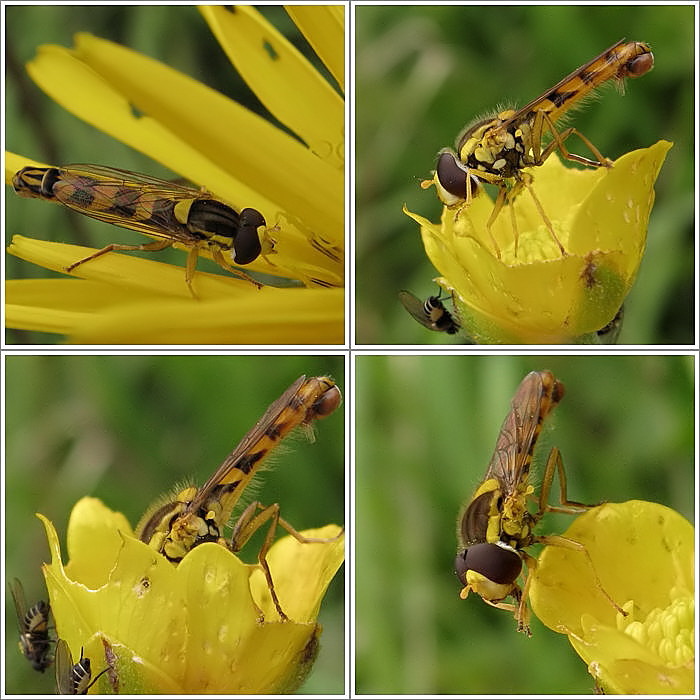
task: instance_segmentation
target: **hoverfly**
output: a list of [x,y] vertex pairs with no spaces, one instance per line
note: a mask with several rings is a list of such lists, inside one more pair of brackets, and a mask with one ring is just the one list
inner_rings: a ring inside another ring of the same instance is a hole
[[[531,577],[537,564],[536,559],[523,550],[535,543],[566,547],[583,553],[593,571],[597,585],[607,599],[619,612],[623,612],[604,590],[598,579],[587,551],[582,544],[562,536],[536,536],[533,531],[545,512],[581,513],[595,506],[568,500],[566,493],[566,478],[559,448],[553,447],[547,460],[539,497],[539,509],[533,514],[528,510],[527,500],[533,498],[534,489],[529,480],[532,457],[544,420],[564,395],[564,385],[549,371],[529,372],[518,387],[498,437],[495,451],[484,478],[471,499],[460,512],[457,523],[459,549],[455,562],[456,573],[463,587],[460,596],[464,600],[471,591],[479,594],[485,602],[494,607],[514,612],[518,630],[530,636],[527,600]],[[555,469],[559,475],[560,506],[552,506],[547,503]],[[517,581],[522,572],[523,561],[528,569],[522,590]],[[514,599],[514,603],[503,602],[510,596]]]
[[73,658],[68,645],[65,640],[59,638],[56,644],[55,675],[58,694],[87,694],[88,689],[109,669],[105,668],[91,681],[91,663],[89,658],[84,657],[82,648],[79,662],[73,665]]
[[252,479],[265,458],[293,429],[299,426],[310,427],[313,421],[329,416],[341,403],[341,392],[330,377],[313,377],[308,379],[303,374],[277,399],[200,489],[193,486],[184,489],[177,494],[175,499],[147,511],[136,528],[137,537],[154,548],[172,562],[177,563],[194,547],[205,542],[217,542],[237,553],[253,534],[267,521],[271,521],[267,536],[258,556],[258,561],[264,572],[273,602],[282,620],[288,619],[280,606],[266,559],[278,523],[300,542],[327,542],[328,540],[305,538],[279,517],[279,504],[265,507],[256,500],[248,506],[234,525],[231,540],[227,543],[222,534],[241,495]]
[[10,585],[10,589],[16,612],[20,634],[19,643],[20,650],[36,671],[44,672],[53,661],[53,656],[51,652],[51,645],[53,641],[49,635],[49,621],[50,605],[41,599],[32,606],[28,608],[26,604],[23,586],[16,577]]
[[414,319],[427,328],[434,331],[444,332],[448,334],[456,334],[459,330],[460,326],[453,316],[446,308],[439,296],[431,296],[424,302],[419,299],[409,291],[403,290],[399,292],[400,300],[404,307],[411,315]]
[[154,237],[156,241],[142,245],[111,244],[69,266],[65,272],[70,272],[87,262],[112,251],[125,250],[159,251],[178,243],[189,248],[186,270],[186,282],[194,297],[192,282],[199,252],[208,252],[221,267],[258,286],[263,286],[242,271],[232,266],[225,256],[237,265],[245,265],[272,251],[274,245],[265,232],[266,222],[260,211],[246,207],[240,213],[205,191],[129,171],[97,165],[76,164],[63,167],[24,167],[13,176],[13,188],[19,196],[54,201],[89,217]]
[[[601,154],[591,141],[573,127],[558,131],[555,125],[569,109],[607,81],[613,78],[622,88],[624,79],[640,77],[653,69],[654,58],[649,46],[642,42],[627,42],[622,39],[567,76],[554,86],[519,110],[508,109],[469,125],[457,139],[456,150],[444,149],[440,151],[434,176],[420,185],[424,188],[435,185],[440,200],[449,208],[468,206],[484,182],[498,186],[498,194],[486,228],[499,259],[501,252],[490,230],[506,202],[510,206],[524,187],[530,192],[536,208],[563,257],[566,252],[532,187],[532,175],[523,172],[524,168],[542,165],[555,150],[559,150],[564,158],[591,167],[611,167],[612,162]],[[594,160],[570,153],[564,143],[574,132],[595,156]],[[518,232],[514,214],[511,209],[517,257]],[[543,137],[548,131],[552,139],[547,145],[543,145]]]

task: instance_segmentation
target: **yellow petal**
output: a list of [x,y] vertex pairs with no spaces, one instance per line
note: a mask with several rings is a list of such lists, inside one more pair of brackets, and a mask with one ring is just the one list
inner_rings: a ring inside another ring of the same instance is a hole
[[[57,534],[51,522],[42,516],[53,561],[43,566],[58,635],[67,642],[75,654],[83,646],[95,673],[107,667],[111,670],[96,686],[101,692],[138,693],[277,693],[297,687],[311,668],[321,632],[310,610],[317,610],[326,587],[343,560],[343,540],[326,544],[308,544],[312,553],[279,557],[285,545],[270,554],[276,590],[292,609],[307,612],[306,622],[266,622],[251,594],[250,574],[259,567],[245,565],[225,547],[211,542],[196,547],[176,566],[131,535],[131,530],[121,514],[110,511],[96,499],[84,498],[76,506],[69,521],[68,541],[72,560],[63,567]],[[335,525],[308,533],[322,537],[339,532]],[[296,580],[306,583],[300,589]]]
[[[693,626],[694,556],[694,529],[688,522],[673,510],[657,504],[636,501],[619,504],[608,504],[594,509],[577,518],[563,535],[584,545],[591,558],[594,570],[581,552],[549,545],[542,551],[529,593],[533,611],[549,628],[568,635],[572,645],[604,687],[623,693],[659,693],[692,692],[692,660],[694,656]],[[613,607],[596,583],[595,576],[612,600],[626,611],[626,616]]]
[[[344,536],[341,535],[338,540],[327,543],[302,543],[290,536],[278,540],[266,555],[282,610],[293,620],[299,622],[309,622],[316,619],[321,601],[327,588],[344,559]],[[265,613],[267,619],[277,616],[262,570],[256,569],[251,576],[251,588],[256,602]],[[329,525],[323,528],[300,532],[303,537],[329,539],[337,536],[342,530],[337,526]]]
[[662,140],[651,147],[629,153],[617,160],[612,167],[586,171],[565,167],[556,156],[549,157],[541,167],[532,168],[533,188],[567,253],[562,255],[526,188],[518,194],[512,207],[518,228],[517,248],[508,205],[503,207],[489,233],[487,225],[495,204],[482,192],[467,207],[443,210],[442,222],[435,224],[408,212],[420,225],[426,254],[441,274],[441,287],[454,295],[458,315],[466,333],[478,342],[509,343],[595,342],[595,334],[614,319],[634,281],[645,247],[647,225],[654,198],[653,185],[671,143]]
[[[297,133],[315,154],[341,172],[344,164],[343,135],[344,101],[285,37],[253,8],[240,5],[232,11],[221,6],[205,6],[200,9],[231,61],[265,106],[284,124]],[[324,9],[317,7],[309,7],[309,12],[325,16]],[[340,46],[344,46],[344,35],[335,33]]]
[[337,5],[333,6],[290,5],[285,7],[288,13],[314,50],[323,61],[343,91],[345,84],[345,7]]

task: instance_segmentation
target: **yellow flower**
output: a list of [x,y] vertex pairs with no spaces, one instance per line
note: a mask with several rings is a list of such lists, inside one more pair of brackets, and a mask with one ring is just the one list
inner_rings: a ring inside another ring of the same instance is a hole
[[479,343],[543,343],[600,342],[596,333],[613,321],[634,281],[645,249],[647,225],[654,199],[653,186],[671,142],[660,141],[653,146],[628,153],[616,161],[611,169],[584,170],[565,167],[554,154],[541,166],[532,169],[533,188],[567,253],[563,256],[525,187],[513,204],[519,234],[516,254],[513,227],[507,205],[502,209],[490,231],[500,251],[496,250],[485,226],[495,206],[483,191],[466,207],[444,208],[441,223],[437,225],[418,215],[403,210],[419,224],[426,253],[441,275],[436,281],[446,291],[454,294],[456,309],[464,332]]
[[546,625],[557,632],[568,635],[570,642],[600,686],[608,692],[623,694],[694,694],[694,528],[682,516],[665,506],[641,501],[631,501],[621,504],[607,504],[589,511],[575,520],[564,536],[585,545],[600,583],[608,594],[628,615],[618,612],[605,597],[596,583],[592,567],[581,552],[549,545],[542,552],[533,579],[530,596],[533,612]]
[[[260,257],[244,269],[275,276],[262,290],[227,274],[195,273],[193,283],[198,299],[193,299],[186,285],[184,270],[152,259],[138,259],[129,254],[111,253],[76,268],[72,274],[82,279],[11,280],[6,283],[6,326],[66,334],[73,343],[154,343],[339,344],[344,342],[344,100],[337,90],[323,78],[273,26],[251,7],[206,6],[199,9],[224,50],[261,101],[298,139],[197,81],[126,47],[86,34],[77,34],[73,50],[47,44],[27,66],[32,79],[51,97],[80,118],[146,154],[240,210],[249,206],[262,212],[268,225],[266,233],[274,242],[274,253]],[[287,10],[342,89],[344,74],[344,7],[306,6]],[[8,252],[54,270],[61,271],[94,250],[15,236]],[[8,184],[18,170],[35,162],[7,153],[5,177]],[[127,242],[115,234],[114,242]]]
[[[344,559],[344,539],[322,544],[301,544],[291,537],[281,538],[271,549],[267,557],[278,597],[290,620],[282,622],[273,605],[260,567],[246,565],[220,544],[206,543],[192,549],[177,566],[134,537],[131,527],[122,514],[108,509],[96,498],[83,498],[75,505],[69,521],[67,539],[69,561],[64,567],[57,534],[51,521],[39,514],[47,533],[52,561],[43,568],[58,637],[65,639],[76,658],[83,646],[85,656],[91,660],[93,674],[109,668],[93,688],[96,693],[144,694],[271,693],[289,692],[301,685],[310,670],[318,648],[321,629],[316,619],[325,590]],[[340,530],[335,525],[301,533],[309,537],[333,538]]]

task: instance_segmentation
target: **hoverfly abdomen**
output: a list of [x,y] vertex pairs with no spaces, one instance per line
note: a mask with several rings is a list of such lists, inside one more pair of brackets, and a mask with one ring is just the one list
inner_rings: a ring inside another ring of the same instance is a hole
[[24,167],[13,176],[13,188],[18,195],[27,198],[40,198],[50,200],[54,198],[54,193],[53,189],[60,176],[58,168],[46,168]]
[[460,330],[460,325],[453,315],[446,308],[439,296],[431,296],[424,302],[407,290],[401,290],[399,293],[399,299],[404,307],[416,321],[425,327],[433,331],[444,332],[451,335],[455,334]]
[[641,44],[639,45],[645,47],[645,52],[635,57],[626,63],[623,71],[618,76],[618,80],[626,77],[633,78],[640,77],[648,72],[653,68],[654,62],[653,55],[646,44]]

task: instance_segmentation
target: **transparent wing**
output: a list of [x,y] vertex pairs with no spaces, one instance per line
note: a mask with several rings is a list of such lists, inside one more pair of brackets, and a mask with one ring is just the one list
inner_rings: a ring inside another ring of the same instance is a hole
[[545,416],[553,406],[549,401],[543,401],[545,394],[545,386],[543,382],[543,373],[531,372],[521,382],[511,402],[511,408],[505,419],[498,436],[496,447],[485,478],[497,478],[506,495],[513,492],[521,480],[524,468],[529,468],[535,441]]
[[57,690],[58,694],[76,694],[76,689],[73,680],[73,658],[67,643],[63,639],[59,638],[56,643],[55,658],[55,675]]
[[403,290],[399,292],[399,298],[402,304],[412,317],[422,325],[432,330],[436,330],[435,325],[430,317],[426,312],[425,307],[425,303],[419,299],[409,291]]
[[68,164],[57,169],[87,177],[92,177],[103,180],[111,184],[117,184],[125,186],[133,185],[143,190],[163,194],[169,194],[175,198],[186,199],[203,195],[207,192],[202,189],[132,171],[101,165],[77,163],[79,164]]
[[21,633],[25,633],[27,631],[26,624],[26,615],[27,609],[23,587],[20,581],[15,577],[9,585],[17,616],[18,626]]

